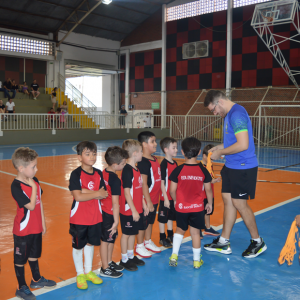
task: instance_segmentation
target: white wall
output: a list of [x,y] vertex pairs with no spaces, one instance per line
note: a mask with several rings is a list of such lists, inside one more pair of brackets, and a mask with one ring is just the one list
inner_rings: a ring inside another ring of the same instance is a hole
[[113,105],[112,85],[112,80],[111,75],[107,75],[102,77],[102,111],[106,111],[109,113],[111,113],[114,109]]

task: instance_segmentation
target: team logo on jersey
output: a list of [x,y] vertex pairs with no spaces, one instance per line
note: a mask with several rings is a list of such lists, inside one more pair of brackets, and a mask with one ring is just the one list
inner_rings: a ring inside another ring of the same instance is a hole
[[108,182],[105,180],[104,179],[105,185],[108,185]]
[[142,181],[143,183],[142,176],[139,176],[138,180],[139,184],[139,186],[135,188],[141,188],[142,186]]
[[177,206],[181,209],[183,208],[183,204],[181,203]]
[[159,167],[158,168],[158,175],[161,176],[161,171]]
[[130,223],[131,222],[126,222],[128,223],[124,226],[130,228],[132,227]]
[[88,184],[88,188],[89,190],[93,190],[94,188],[94,182],[92,181],[91,180]]
[[20,248],[18,247],[16,247],[15,254],[18,255],[22,255],[20,252]]

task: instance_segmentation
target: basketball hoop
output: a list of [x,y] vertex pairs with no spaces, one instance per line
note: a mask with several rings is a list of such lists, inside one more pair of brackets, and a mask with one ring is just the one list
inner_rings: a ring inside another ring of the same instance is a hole
[[260,13],[262,18],[263,18],[264,22],[273,22],[274,18],[272,15],[272,17],[268,17],[263,15],[261,11]]

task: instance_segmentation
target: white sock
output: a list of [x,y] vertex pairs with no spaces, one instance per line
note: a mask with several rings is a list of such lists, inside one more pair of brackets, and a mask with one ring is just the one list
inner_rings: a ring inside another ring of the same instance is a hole
[[251,240],[258,242],[256,243],[261,243],[262,240],[260,236],[259,238],[255,239],[253,239]]
[[94,246],[92,246],[86,245],[84,248],[84,256],[85,260],[84,264],[85,270],[85,274],[88,274],[91,270],[92,272],[92,266],[94,251]]
[[193,260],[196,261],[200,261],[201,248],[192,248],[193,250]]
[[221,236],[220,235],[219,242],[219,243],[223,244],[227,244],[225,243],[229,242],[229,240],[224,238]]
[[139,247],[137,248],[142,247],[144,246],[144,245],[142,242],[141,244],[137,244],[136,247]]
[[175,233],[173,239],[173,247],[172,254],[174,254],[178,255],[181,244],[183,239],[183,235]]
[[125,254],[121,254],[122,258],[122,262],[125,263],[128,261],[128,257],[127,253]]
[[76,273],[77,271],[77,276],[84,274],[83,263],[83,259],[82,254],[83,250],[82,249],[78,250],[73,248],[73,253],[72,251],[73,256],[73,260],[75,265]]
[[145,245],[150,243],[151,241],[151,239],[147,240],[145,240]]
[[133,250],[127,250],[127,254],[129,259],[133,259],[134,257]]

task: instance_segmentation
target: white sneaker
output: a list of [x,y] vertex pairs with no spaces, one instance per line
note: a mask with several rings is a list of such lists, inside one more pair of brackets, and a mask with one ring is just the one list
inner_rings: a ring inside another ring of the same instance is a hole
[[145,244],[145,248],[149,251],[151,251],[155,253],[160,253],[161,251],[161,249],[155,245],[153,241],[151,239],[150,241],[146,243],[146,240],[144,244]]
[[135,249],[136,254],[143,258],[150,258],[152,255],[152,253],[151,253],[146,249],[144,245],[138,247],[136,244]]

